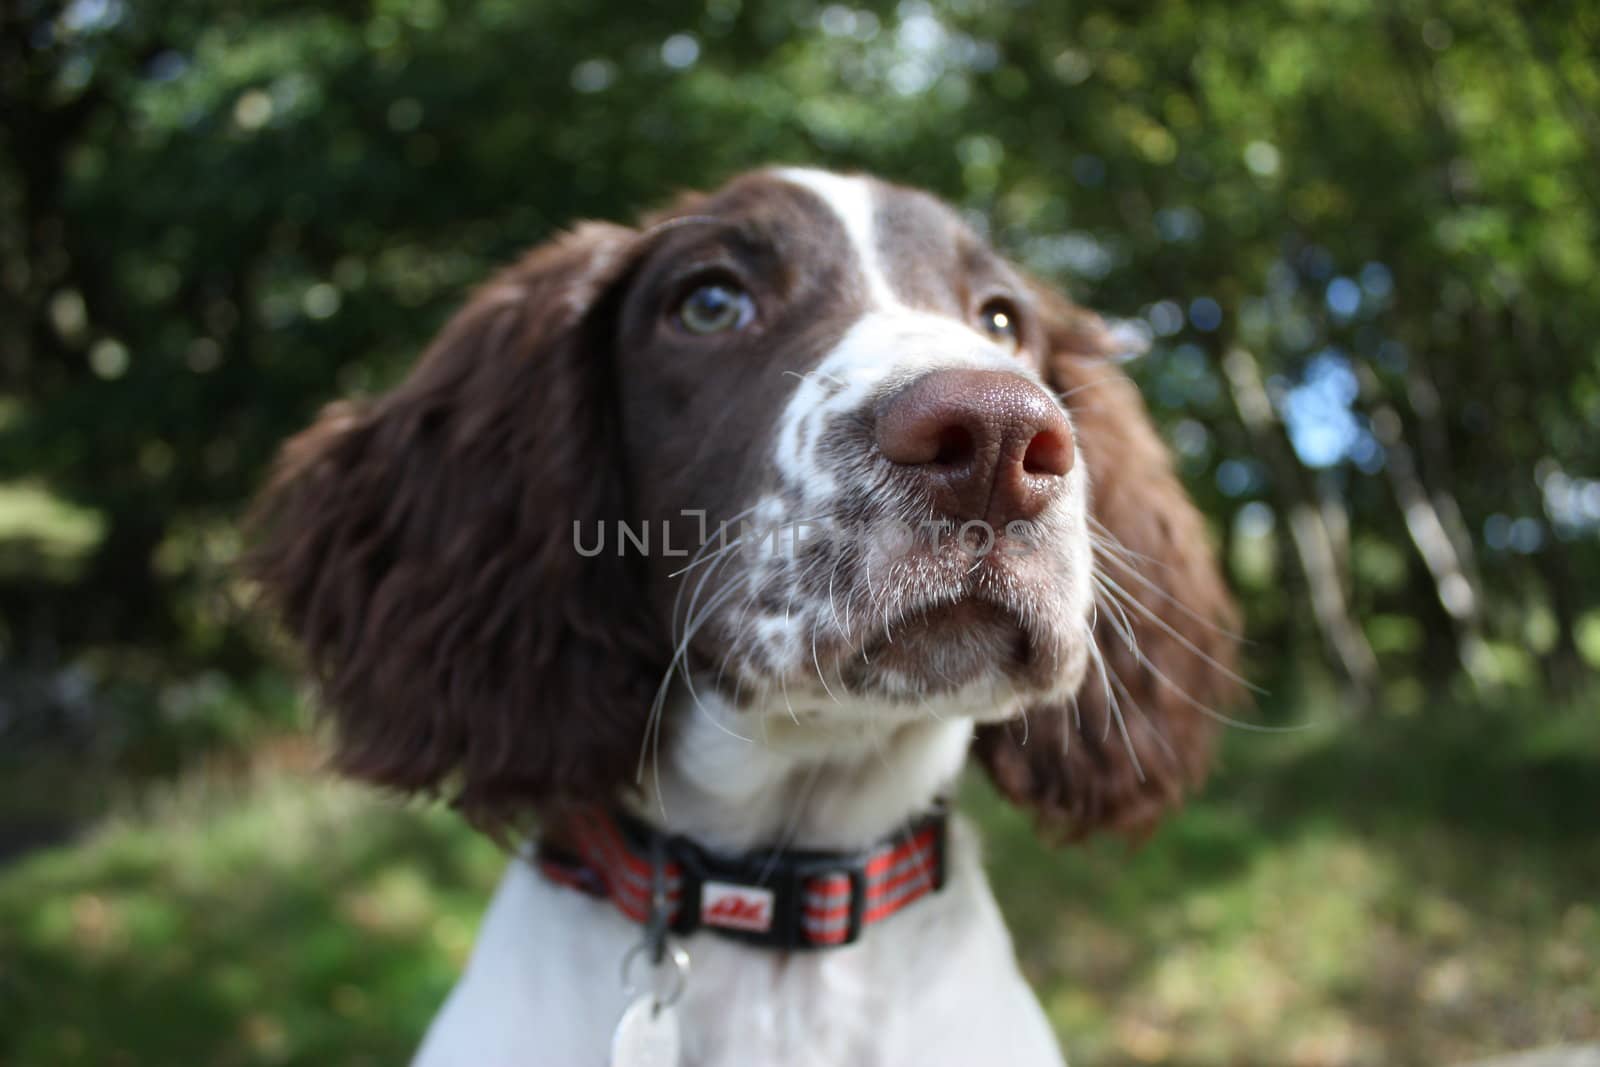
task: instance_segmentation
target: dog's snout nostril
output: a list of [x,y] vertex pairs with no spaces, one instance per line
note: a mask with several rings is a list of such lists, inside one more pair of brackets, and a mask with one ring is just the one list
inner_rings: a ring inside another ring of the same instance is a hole
[[957,467],[970,463],[976,455],[977,447],[972,433],[963,425],[949,425],[939,432],[937,443],[937,450],[931,462],[935,465],[946,467]]
[[950,518],[986,520],[994,524],[1035,517],[1059,495],[1076,460],[1072,429],[1058,403],[1037,384],[1014,372],[971,369],[951,369],[928,372],[882,401],[875,414],[875,437],[881,456],[907,471],[901,475],[926,492],[933,507]]
[[1036,434],[1029,443],[1023,457],[1022,464],[1024,473],[1052,476],[1063,476],[1070,472],[1075,461],[1075,450],[1070,433],[1053,430],[1045,430]]

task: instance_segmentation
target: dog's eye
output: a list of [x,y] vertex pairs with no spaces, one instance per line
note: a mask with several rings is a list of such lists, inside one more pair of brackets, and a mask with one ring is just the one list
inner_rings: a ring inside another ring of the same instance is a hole
[[754,313],[753,301],[748,293],[732,284],[719,282],[701,285],[689,293],[680,304],[677,311],[678,321],[692,333],[706,335],[741,328],[750,321]]
[[1020,322],[1016,307],[1007,300],[997,299],[986,303],[979,312],[980,327],[999,345],[1013,351],[1020,347]]

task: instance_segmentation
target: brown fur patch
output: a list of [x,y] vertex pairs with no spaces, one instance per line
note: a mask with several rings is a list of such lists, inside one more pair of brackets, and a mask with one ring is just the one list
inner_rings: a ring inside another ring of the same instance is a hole
[[252,518],[257,544],[248,562],[270,601],[304,646],[337,731],[337,766],[355,776],[406,791],[450,788],[463,810],[488,822],[558,796],[608,796],[633,775],[642,724],[663,660],[652,628],[614,606],[639,600],[638,580],[614,554],[583,560],[572,550],[573,523],[616,519],[626,514],[611,395],[613,369],[588,338],[608,326],[598,296],[629,263],[635,234],[625,228],[588,224],[536,250],[486,284],[450,322],[403,384],[375,401],[335,403],[285,448]]

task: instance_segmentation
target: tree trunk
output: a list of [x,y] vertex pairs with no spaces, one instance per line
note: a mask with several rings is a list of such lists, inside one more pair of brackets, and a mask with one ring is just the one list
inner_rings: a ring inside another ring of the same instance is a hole
[[1224,357],[1223,366],[1233,402],[1256,449],[1270,464],[1283,499],[1293,546],[1311,598],[1313,615],[1325,645],[1347,684],[1352,702],[1360,712],[1371,707],[1378,688],[1378,660],[1353,614],[1346,594],[1347,580],[1340,566],[1340,551],[1316,495],[1307,484],[1297,461],[1293,458],[1253,355],[1241,347],[1235,347]]
[[1368,398],[1372,430],[1386,450],[1385,472],[1411,540],[1434,582],[1434,593],[1456,630],[1457,658],[1479,691],[1495,687],[1491,659],[1482,629],[1483,596],[1424,483],[1406,434],[1400,414],[1382,393],[1382,384],[1369,366],[1357,364],[1362,393]]

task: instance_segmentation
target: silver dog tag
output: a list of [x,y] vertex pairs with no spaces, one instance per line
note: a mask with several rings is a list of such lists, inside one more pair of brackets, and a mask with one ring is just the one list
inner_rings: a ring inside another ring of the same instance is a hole
[[675,1010],[670,1006],[661,1005],[653,995],[647,993],[634,999],[625,1010],[614,1031],[611,1046],[611,1067],[679,1067],[681,1050],[679,1023]]

